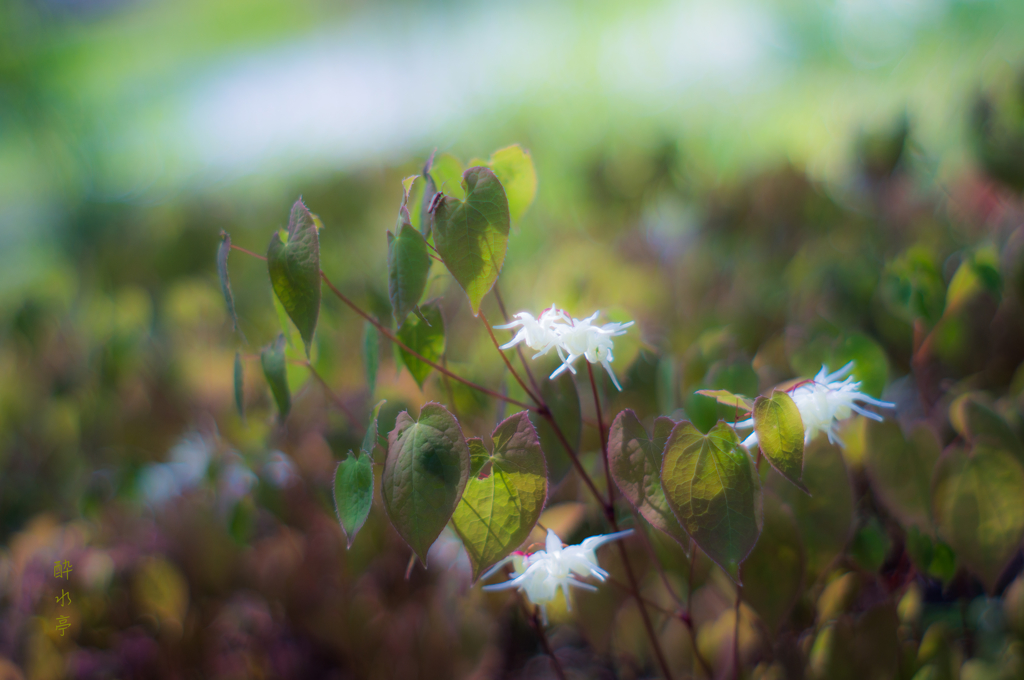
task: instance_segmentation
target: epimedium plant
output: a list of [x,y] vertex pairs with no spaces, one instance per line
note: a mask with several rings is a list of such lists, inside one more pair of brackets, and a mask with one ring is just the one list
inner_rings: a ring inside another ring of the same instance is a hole
[[[488,589],[516,588],[534,606],[533,621],[550,654],[539,612],[562,592],[569,606],[569,586],[592,589],[583,579],[608,577],[594,551],[614,541],[653,653],[663,675],[672,675],[623,541],[632,533],[621,525],[622,517],[640,518],[687,550],[705,553],[737,586],[734,640],[738,640],[744,564],[762,538],[767,514],[778,527],[779,499],[764,500],[762,458],[801,496],[812,498],[804,473],[805,451],[819,433],[842,446],[836,425],[855,413],[880,422],[880,415],[864,405],[888,410],[896,406],[863,393],[853,361],[832,374],[824,365],[814,378],[787,383],[753,398],[721,388],[696,391],[729,409],[734,417],[706,427],[665,415],[655,418],[650,432],[632,409],[623,409],[606,425],[593,363],[605,369],[615,387],[622,390],[613,368],[615,338],[627,333],[634,322],[596,324],[599,312],[580,320],[553,305],[536,315],[526,310],[509,317],[497,289],[512,226],[528,210],[536,192],[536,175],[530,155],[516,144],[464,168],[450,156],[428,160],[421,175],[405,178],[394,231],[387,231],[387,280],[394,330],[357,305],[332,283],[320,265],[320,219],[299,199],[292,207],[287,228],[273,231],[265,257],[237,247],[224,232],[217,259],[223,294],[236,330],[238,325],[228,273],[228,256],[232,248],[265,260],[276,301],[300,333],[306,359],[288,359],[283,334],[257,356],[283,423],[292,408],[286,365],[299,362],[331,393],[315,366],[314,338],[320,313],[322,285],[366,321],[363,356],[371,401],[379,362],[377,333],[395,345],[397,357],[421,387],[433,371],[487,398],[521,409],[499,422],[492,432],[465,432],[450,403],[425,402],[415,417],[403,410],[388,434],[379,492],[389,522],[424,565],[430,548],[448,525],[464,544],[474,580],[490,578],[511,561],[511,578]],[[898,479],[881,482],[878,493],[897,514],[928,532],[932,517],[968,568],[991,588],[1015,553],[1024,530],[1024,507],[1009,489],[1024,487],[1019,440],[983,400],[967,394],[950,407],[954,425],[967,444],[939,456],[939,445],[927,430],[906,442],[898,427],[883,421],[866,430],[868,468],[883,470],[895,463],[916,466],[914,479],[935,477],[931,488],[901,488]],[[464,377],[445,365],[445,320],[438,300],[425,300],[433,262],[440,262],[464,293],[472,315],[480,319],[523,399]],[[549,528],[544,550],[521,551],[544,511],[551,484],[572,469],[602,514],[609,531],[567,548]],[[379,401],[372,409],[361,445],[336,465],[333,494],[339,522],[351,547],[372,509],[375,485],[372,455],[378,442]],[[580,458],[581,415],[574,377],[583,358],[595,406],[605,492]],[[983,267],[955,276],[951,291],[984,285]],[[688,602],[679,601],[679,617],[688,627],[696,657],[705,671]],[[244,418],[243,354],[237,353],[234,380],[236,406]],[[480,307],[488,294],[496,295],[505,323],[493,326]],[[553,351],[560,362],[549,375],[535,374],[535,360]],[[974,512],[985,531],[974,533],[961,517]],[[511,339],[502,345],[494,331],[512,331]],[[1011,479],[992,494],[992,478]],[[633,531],[640,541],[649,542],[644,531]],[[528,361],[522,344],[537,353]],[[987,493],[994,505],[978,504]],[[769,536],[784,546],[786,535]]]

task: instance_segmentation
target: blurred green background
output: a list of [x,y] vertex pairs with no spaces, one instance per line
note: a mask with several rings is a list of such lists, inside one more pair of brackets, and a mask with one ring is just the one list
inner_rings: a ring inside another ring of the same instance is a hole
[[[231,387],[234,351],[254,356],[281,328],[263,263],[233,252],[229,265],[243,337],[231,331],[214,262],[221,229],[238,245],[260,253],[298,195],[323,219],[323,267],[338,287],[387,320],[386,237],[402,197],[400,178],[417,173],[433,150],[468,160],[517,142],[531,151],[540,181],[536,202],[513,232],[500,286],[510,307],[536,312],[554,302],[580,317],[599,309],[638,325],[616,348],[616,369],[627,389],[605,407],[688,418],[705,428],[729,411],[691,393],[706,386],[753,394],[855,357],[866,392],[896,400],[904,433],[925,422],[944,447],[963,435],[947,414],[954,397],[975,392],[1021,438],[1024,343],[1024,4],[1018,0],[693,2],[341,3],[311,0],[0,0],[0,677],[539,677],[551,672],[515,602],[470,589],[453,534],[436,544],[438,567],[406,574],[408,552],[378,507],[350,552],[334,518],[329,486],[335,460],[362,438],[300,368],[290,368],[296,405],[286,427],[278,427],[257,363],[246,361],[247,420],[235,415]],[[773,634],[753,625],[743,642],[746,673],[761,677],[915,677],[1021,677],[1022,584],[1006,596],[1021,559],[987,584],[969,577],[930,521],[906,522],[870,470],[870,438],[859,420],[849,429],[844,471],[835,450],[820,457],[821,503],[779,494],[779,512],[800,524],[801,579]],[[384,397],[383,432],[399,410],[435,398],[458,406],[467,436],[489,433],[501,409],[431,377],[423,391],[397,367],[385,342],[376,393],[367,394],[361,355],[363,320],[325,296],[316,349],[316,366],[358,420]],[[565,665],[583,677],[647,677],[655,669],[622,593],[602,591],[552,633]],[[457,287],[436,267],[429,295],[444,295],[449,365],[486,385],[502,385],[503,368]],[[690,569],[677,546],[661,541],[658,554],[674,578],[691,580],[708,658],[728,647],[730,589],[706,562]],[[567,540],[604,529],[571,477],[550,500]],[[52,563],[74,563],[72,630],[54,633]],[[687,637],[668,619],[661,630],[682,678],[695,668]],[[876,654],[868,631],[879,602],[891,604],[893,633]],[[890,659],[893,667],[845,665],[842,655]],[[589,428],[582,443],[596,469],[597,434]]]

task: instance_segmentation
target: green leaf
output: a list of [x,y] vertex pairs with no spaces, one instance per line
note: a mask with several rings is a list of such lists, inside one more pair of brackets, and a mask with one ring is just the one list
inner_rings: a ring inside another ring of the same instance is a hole
[[[372,505],[373,489],[373,464],[370,455],[356,456],[350,452],[348,457],[338,463],[335,474],[333,491],[337,516],[347,539],[347,544],[350,549],[357,534],[365,523]],[[376,430],[375,421],[372,429]]]
[[[444,323],[440,308],[440,301],[436,300],[420,306],[421,316],[414,316],[398,330],[397,337],[401,342],[427,359],[436,363],[440,362],[444,352],[445,344]],[[399,355],[421,389],[432,367],[399,346]]]
[[731,393],[727,390],[698,390],[696,393],[700,395],[712,398],[724,405],[740,409],[746,412],[752,412],[754,404],[749,398]]
[[828,366],[838,368],[844,366],[850,362],[855,362],[851,374],[861,385],[861,392],[879,398],[888,382],[889,368],[888,358],[882,346],[869,336],[859,333],[852,333],[836,340],[831,350]]
[[951,280],[947,290],[946,301],[946,312],[950,312],[962,306],[980,293],[987,292],[998,300],[1002,290],[1002,280],[999,271],[999,256],[997,251],[991,244],[980,248],[974,252],[967,254]]
[[234,367],[234,394],[235,404],[240,417],[244,421],[245,417],[244,406],[244,370],[240,352],[236,352]]
[[[570,374],[566,373],[553,380],[546,379],[557,365],[557,357],[539,359],[531,365],[534,375],[539,378],[540,396],[548,406],[553,418],[573,450],[579,450],[582,432],[582,417],[579,397],[575,382]],[[562,482],[572,467],[572,462],[563,444],[548,420],[531,411],[530,417],[538,432],[542,449],[546,457],[548,474],[551,486],[556,486]]]
[[469,448],[471,461],[470,480],[479,476],[483,469],[491,460],[491,455],[484,444],[482,438],[475,437],[467,439],[467,444]]
[[949,543],[963,564],[980,578],[991,593],[1005,567],[1018,551],[1024,534],[1024,469],[1012,454],[1004,450],[982,446],[977,448],[969,455],[958,447],[947,451],[936,467],[933,491],[934,514],[941,534]]
[[803,491],[807,491],[802,481],[804,442],[804,427],[800,413],[793,399],[785,392],[773,390],[771,397],[758,396],[754,403],[753,416],[755,430],[760,448],[768,462],[787,479]]
[[378,332],[375,326],[367,320],[364,325],[362,348],[362,355],[369,395],[372,397],[375,389],[380,360],[380,354]]
[[411,224],[407,206],[409,195],[407,188],[401,208],[395,235],[388,232],[388,269],[389,295],[396,324],[400,328],[408,315],[418,304],[425,290],[431,263],[425,239]]
[[387,400],[381,400],[374,406],[369,423],[360,448],[361,452],[371,459],[378,440],[378,418],[380,410]]
[[265,377],[270,387],[279,411],[279,415],[281,422],[287,417],[291,406],[290,393],[287,377],[287,367],[285,353],[285,339],[282,333],[275,343],[264,348],[261,352],[261,363]]
[[218,273],[228,312],[232,320],[234,330],[239,332],[238,320],[234,304],[233,296],[230,284],[228,269],[227,265],[228,261],[228,256],[231,249],[231,241],[230,236],[226,231],[221,231],[221,242],[218,249],[217,264]]
[[415,421],[405,410],[397,416],[395,428],[388,436],[388,450],[382,478],[382,496],[385,509],[396,530],[425,565],[429,548],[452,516],[467,484],[470,468],[470,452],[458,422],[444,407],[436,403],[429,402],[422,407],[419,418]]
[[[473,568],[474,581],[485,570],[506,556],[527,538],[540,516],[547,494],[547,471],[537,432],[528,417],[528,411],[523,411],[507,418],[493,431],[494,454],[484,459],[481,454],[482,444],[474,444],[469,448],[473,454],[473,466],[477,474],[471,477],[452,518],[453,527],[462,539]],[[478,463],[490,463],[489,471]]]
[[1004,419],[985,403],[986,399],[984,393],[972,392],[960,396],[951,403],[949,410],[950,421],[957,433],[976,446],[982,444],[1006,450],[1016,456],[1019,461],[1024,462],[1024,449],[1020,440]]
[[461,183],[467,193],[464,201],[448,193],[434,203],[433,216],[433,233],[436,247],[449,270],[468,296],[473,314],[479,314],[481,301],[495,283],[502,267],[506,253],[510,221],[508,203],[504,190],[494,173],[489,168],[476,167],[466,170]]
[[687,421],[676,425],[670,434],[663,457],[662,484],[670,507],[695,543],[733,578],[737,579],[739,566],[749,554],[756,543],[763,524],[760,478],[756,474],[734,430],[723,422],[718,422],[706,436]]
[[805,563],[804,549],[798,526],[790,509],[773,493],[766,491],[764,497],[764,526],[759,541],[745,562],[743,568],[744,587],[742,593],[743,600],[751,606],[772,632],[778,629],[802,592]]
[[307,357],[310,357],[310,348],[317,323],[321,297],[320,265],[318,231],[312,216],[300,199],[293,205],[286,234],[280,230],[272,236],[267,255],[268,269],[274,292],[298,330],[304,342]]
[[[486,165],[491,168],[505,190],[508,200],[511,221],[518,223],[523,215],[533,202],[537,191],[537,176],[531,154],[517,143],[494,152]],[[471,161],[470,165],[485,165]]]
[[462,183],[464,168],[460,160],[450,153],[444,153],[432,158],[429,169],[429,174],[438,192],[454,197],[463,202],[466,198],[466,189]]
[[941,444],[932,429],[926,425],[920,425],[912,431],[909,441],[905,439],[898,424],[892,421],[878,422],[868,420],[867,424],[864,463],[873,489],[882,503],[906,527],[916,527],[922,532],[931,534],[931,483],[934,468],[941,455]]
[[689,538],[670,508],[661,484],[662,456],[667,440],[675,424],[669,417],[659,417],[655,420],[653,438],[649,435],[633,411],[627,408],[618,414],[610,427],[608,441],[608,453],[612,477],[621,492],[651,525],[672,537],[682,546],[688,549]]

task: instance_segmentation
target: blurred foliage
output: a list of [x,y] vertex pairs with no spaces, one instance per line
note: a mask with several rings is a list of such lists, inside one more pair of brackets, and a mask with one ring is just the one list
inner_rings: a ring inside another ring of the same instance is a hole
[[[123,101],[103,74],[133,70],[122,48],[158,64],[200,17],[205,28],[188,43],[205,55],[257,35],[308,30],[320,10],[287,11],[267,1],[240,14],[195,1],[173,21],[161,4],[135,9],[168,20],[166,40],[131,37],[130,15],[116,15],[106,51],[90,52],[74,41],[81,28],[54,3],[0,6],[0,124],[33,131],[25,154],[46,159],[8,186],[53,190],[57,227],[43,234],[44,248],[16,249],[38,213],[18,224],[0,306],[0,677],[546,677],[551,666],[515,597],[480,592],[456,532],[443,530],[422,569],[388,521],[377,486],[367,520],[350,547],[333,513],[336,464],[361,445],[374,403],[384,397],[379,432],[390,433],[400,412],[434,399],[448,404],[467,434],[486,438],[508,414],[503,406],[429,371],[412,377],[405,359],[333,298],[325,295],[311,360],[331,391],[309,375],[301,334],[275,305],[266,265],[233,250],[227,262],[240,334],[223,302],[215,255],[224,229],[237,245],[261,254],[298,194],[321,219],[320,260],[331,280],[386,326],[391,325],[386,236],[403,196],[400,179],[421,172],[425,153],[352,171],[311,170],[246,197],[216,191],[172,193],[153,203],[112,197],[114,171],[68,128],[102,126],[75,114],[69,83],[86,78],[90,98]],[[704,433],[738,410],[696,390],[768,395],[780,383],[854,360],[865,392],[897,402],[896,417],[879,424],[853,418],[842,431],[843,450],[818,438],[804,451],[804,493],[763,464],[764,527],[743,569],[742,604],[735,608],[736,587],[704,554],[688,560],[683,546],[624,513],[622,523],[648,532],[664,581],[640,541],[627,546],[662,642],[676,677],[705,676],[693,645],[720,678],[732,671],[735,629],[745,678],[1017,678],[1024,672],[1024,560],[1021,556],[1024,418],[1024,244],[1022,78],[983,83],[944,114],[969,159],[952,171],[932,172],[913,109],[844,137],[846,182],[825,184],[799,161],[751,162],[724,178],[713,148],[674,133],[644,130],[570,153],[542,131],[526,130],[540,178],[519,177],[518,193],[538,197],[530,213],[514,213],[500,285],[509,312],[557,303],[577,314],[598,308],[638,326],[615,347],[622,394],[603,383],[606,419],[629,407],[648,432],[658,416],[689,419]],[[645,677],[657,673],[635,603],[608,584],[551,610],[550,642],[565,669],[582,677]],[[445,336],[422,340],[457,374],[519,395],[457,284],[434,263],[425,284]],[[608,528],[542,423],[536,422],[551,489],[541,522],[571,543]],[[598,478],[600,444],[589,384],[565,379],[541,385],[581,443],[584,464]],[[281,336],[285,361],[273,364],[275,393],[267,389],[259,350]],[[385,447],[377,437],[365,450],[380,481]],[[462,170],[454,154],[437,154],[438,176]],[[462,157],[485,156],[493,148],[463,137]],[[695,636],[677,615],[671,590],[683,594]],[[52,578],[56,559],[75,565],[69,581]],[[493,295],[481,307],[494,324],[503,316]],[[235,355],[240,346],[239,383],[245,421],[236,407]],[[610,550],[605,564],[621,584],[623,565]],[[74,595],[68,608],[52,604],[63,586]],[[60,611],[72,617],[63,637],[53,627]],[[507,149],[491,158],[494,168],[516,161]],[[98,189],[81,180],[96,174],[111,183]],[[45,41],[42,15],[56,22]]]

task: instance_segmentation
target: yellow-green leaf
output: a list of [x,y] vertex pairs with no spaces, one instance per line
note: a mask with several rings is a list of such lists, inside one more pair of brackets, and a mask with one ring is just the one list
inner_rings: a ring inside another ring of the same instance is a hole
[[504,188],[508,201],[511,220],[518,223],[535,198],[537,190],[537,175],[530,153],[517,143],[494,152],[488,163]]
[[780,391],[773,391],[770,397],[758,396],[754,403],[753,414],[754,426],[760,448],[769,463],[787,479],[803,491],[807,490],[802,481],[804,442],[804,427],[800,413],[794,401],[787,393]]
[[482,445],[470,445],[470,450],[476,452],[472,465],[476,473],[469,481],[452,518],[453,526],[462,539],[473,568],[473,578],[506,556],[526,539],[540,516],[547,494],[547,471],[537,432],[528,417],[528,412],[524,411],[510,417],[497,426],[492,435],[494,454],[487,457]]
[[[420,306],[420,315],[416,315],[407,321],[397,333],[398,339],[425,358],[436,363],[440,361],[444,353],[445,343],[444,323],[440,308],[440,302],[436,300]],[[399,355],[421,389],[432,368],[414,355],[399,347]]]
[[719,403],[748,412],[753,411],[753,401],[746,397],[732,393],[727,390],[698,390],[696,393],[700,395],[716,399]]

